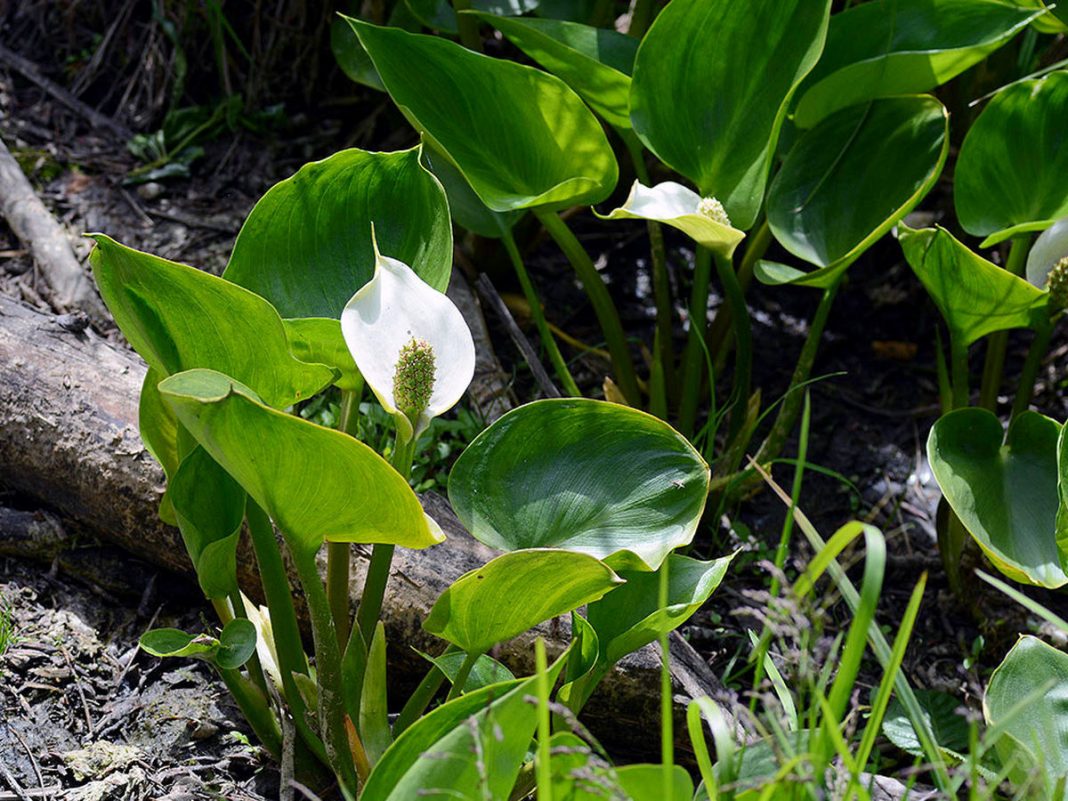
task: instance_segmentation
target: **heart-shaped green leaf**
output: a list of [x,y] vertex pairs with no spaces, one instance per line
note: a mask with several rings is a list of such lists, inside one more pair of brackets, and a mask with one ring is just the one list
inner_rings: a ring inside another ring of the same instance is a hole
[[[403,0],[416,18],[427,27],[449,34],[458,34],[458,27],[456,13],[450,0]],[[470,4],[475,10],[485,12],[490,15],[520,15],[538,8],[539,0],[473,0]]]
[[778,276],[759,270],[760,279],[773,284],[785,277],[793,283],[819,287],[830,286],[863,251],[882,236],[928,193],[940,173],[949,149],[948,113],[934,97],[918,95],[882,99],[840,110],[800,136],[768,191],[768,220],[775,237],[788,251],[820,268],[807,274]]
[[662,634],[672,631],[689,619],[720,584],[731,562],[733,555],[706,562],[675,554],[667,559],[669,589],[668,604],[665,608],[658,607],[658,588],[663,564],[657,572],[622,571],[626,584],[588,607],[587,619],[596,631],[601,653],[600,661],[606,670],[624,656],[655,640]]
[[345,20],[339,17],[332,21],[330,31],[330,42],[331,50],[339,66],[348,78],[359,84],[381,91],[386,90],[370,58],[352,29]]
[[341,390],[355,390],[363,386],[363,379],[344,340],[339,320],[331,318],[296,318],[283,320],[284,326],[292,353],[302,361],[325,364],[336,369],[339,373],[335,383]]
[[536,207],[553,209],[600,202],[612,191],[618,178],[618,166],[600,125],[579,97],[559,79],[534,68],[481,55],[443,39],[379,27],[349,19],[376,66],[392,98],[411,123],[457,166],[484,204],[496,212]]
[[606,561],[612,568],[655,570],[674,548],[690,543],[702,513],[709,485],[709,467],[687,440],[663,421],[630,407],[586,399],[555,399],[532,402],[508,413],[479,435],[457,460],[449,479],[449,498],[460,520],[477,539],[497,549],[558,548],[586,553]]
[[981,246],[988,247],[1017,233],[1045,229],[1057,219],[1068,214],[1068,183],[1063,179],[1068,172],[1068,134],[1064,125],[1068,117],[1068,71],[1057,71],[1039,79],[1017,82],[999,92],[970,128],[961,147],[954,174],[954,200],[959,223],[970,234],[987,237]]
[[488,14],[478,14],[481,20],[495,27],[517,47],[547,70],[563,80],[576,92],[609,124],[617,128],[627,129],[631,127],[629,101],[631,76],[639,43],[638,39],[607,29],[558,20],[495,16]]
[[251,657],[256,650],[257,638],[257,632],[253,623],[246,618],[235,618],[225,625],[219,637],[219,648],[215,655],[215,661],[219,668],[226,670],[234,670],[243,666]]
[[442,292],[448,285],[452,262],[452,233],[447,202],[442,186],[420,163],[419,147],[395,153],[371,153],[355,149],[341,151],[322,161],[306,164],[293,176],[273,186],[252,209],[237,238],[224,277],[268,299],[285,318],[338,318],[351,296],[373,276],[375,260],[372,244],[372,226],[381,251],[410,265],[423,280]]
[[901,225],[899,239],[908,262],[942,313],[951,332],[966,346],[995,331],[1033,326],[1045,313],[1049,295],[1024,280],[980,257],[942,228],[914,230]]
[[241,486],[199,445],[183,461],[169,482],[167,493],[176,514],[176,519],[202,590],[208,599],[225,598],[237,589],[236,552],[241,526],[245,516],[246,494]]
[[125,247],[104,235],[96,234],[90,260],[99,290],[124,335],[152,369],[162,376],[197,368],[218,370],[250,387],[271,406],[285,407],[314,395],[334,381],[334,372],[325,365],[302,363],[291,354],[282,321],[269,302],[242,287],[199,270]]
[[[958,761],[963,761],[960,755],[967,753],[969,740],[969,727],[967,719],[958,713],[961,703],[959,699],[951,694],[939,691],[915,689],[915,695],[939,747]],[[895,697],[890,703],[882,727],[883,734],[896,746],[912,756],[921,757],[925,753],[904,705]]]
[[[168,480],[173,476],[180,463],[180,457],[178,453],[178,433],[179,425],[172,409],[163,402],[158,392],[157,385],[165,377],[149,366],[144,379],[139,399],[139,429],[142,440],[147,450],[161,466]],[[160,503],[159,513],[161,520],[170,525],[177,526],[177,520],[169,497],[166,492]]]
[[158,657],[191,657],[214,653],[218,646],[218,639],[205,635],[193,635],[175,628],[151,629],[139,638],[139,646],[151,655]]
[[[1026,635],[1021,637],[992,675],[983,702],[984,714],[989,725],[1002,729],[1007,736],[998,745],[1003,755],[1026,759],[1020,773],[1036,768],[1044,775],[1046,792],[1034,797],[1054,797],[1054,789],[1068,772],[1068,706],[1064,703],[1068,693],[1068,655],[1033,636]],[[1027,750],[1020,754],[1020,747]]]
[[[494,685],[461,696],[424,716],[401,734],[375,767],[361,793],[361,801],[403,801],[428,796],[431,790],[440,798],[479,798],[481,793],[493,798],[508,798],[536,728],[536,708],[526,697],[536,693],[537,675],[526,679]],[[550,687],[556,682],[567,654],[547,670]],[[470,758],[477,741],[482,757],[481,764],[493,766],[491,771],[480,770],[479,761]]]
[[644,143],[664,162],[696,184],[703,196],[713,196],[723,203],[734,226],[744,231],[752,225],[763,202],[767,176],[790,95],[820,57],[826,33],[831,3],[820,0],[673,0],[659,15],[644,38],[636,58],[630,98],[632,126]]
[[624,582],[609,568],[593,556],[566,550],[530,549],[502,554],[481,567],[460,577],[440,595],[423,624],[424,629],[445,639],[469,653],[484,653],[495,644],[509,640],[539,624],[601,598]]
[[159,657],[188,657],[206,660],[225,670],[237,669],[244,665],[255,651],[257,638],[255,626],[248,619],[236,618],[226,623],[218,638],[208,635],[192,635],[178,629],[170,628],[154,629],[145,633],[139,640],[140,647],[151,655]]
[[[484,653],[476,660],[469,673],[462,692],[470,693],[490,685],[514,681],[515,677],[507,667]],[[420,654],[440,669],[450,683],[455,682],[466,659],[466,654],[462,651],[452,651],[437,657],[432,657],[426,654]]]
[[1068,584],[1059,553],[1056,529],[1059,503],[1057,446],[1061,428],[1055,421],[1033,412],[1025,412],[1014,419],[1006,436],[996,415],[984,409],[970,408],[953,411],[937,421],[930,434],[927,446],[929,462],[943,494],[958,518],[997,568],[1013,580],[1053,588]]
[[793,121],[802,128],[809,128],[838,109],[875,98],[926,91],[943,84],[1004,45],[1042,13],[1041,9],[1025,8],[998,0],[876,0],[855,6],[832,17],[822,58],[803,84]]
[[427,547],[444,540],[439,528],[423,511],[408,483],[371,448],[347,435],[266,407],[250,390],[228,376],[210,370],[194,370],[170,377],[160,384],[160,394],[175,411],[179,419],[208,452],[276,522],[292,548],[302,553],[317,550],[323,541],[389,543],[412,548]]
[[523,210],[500,212],[491,211],[474,191],[461,171],[442,154],[434,150],[433,145],[424,139],[423,148],[423,163],[435,176],[445,189],[448,199],[450,212],[455,222],[462,227],[480,236],[499,239],[504,231],[510,231],[525,213]]

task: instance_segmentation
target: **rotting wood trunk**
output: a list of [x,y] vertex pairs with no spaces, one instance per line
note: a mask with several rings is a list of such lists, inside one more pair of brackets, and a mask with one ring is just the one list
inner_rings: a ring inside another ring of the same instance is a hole
[[[113,347],[89,331],[71,334],[51,317],[0,296],[0,484],[32,498],[142,558],[173,571],[190,575],[191,569],[178,531],[160,522],[156,511],[164,483],[163,472],[143,447],[137,429],[138,396],[146,367],[136,355]],[[438,596],[454,579],[492,558],[494,552],[472,539],[462,528],[443,498],[427,495],[423,504],[448,533],[447,543],[422,551],[398,550],[383,611],[391,641],[391,674],[402,691],[413,685],[427,667],[413,649],[438,652],[442,643],[423,631],[420,624]],[[607,748],[620,757],[653,758],[659,749],[659,651],[651,645],[625,659],[606,680],[585,711],[582,719]],[[683,716],[688,699],[704,693],[728,701],[716,678],[689,645],[676,635],[671,642],[678,746],[683,757],[691,753]],[[495,655],[518,672],[532,671],[532,633],[502,646]],[[567,641],[568,620],[558,620],[539,629],[557,653]],[[354,546],[353,594],[361,585],[369,549]],[[246,550],[239,560],[243,587],[257,587],[253,560]]]

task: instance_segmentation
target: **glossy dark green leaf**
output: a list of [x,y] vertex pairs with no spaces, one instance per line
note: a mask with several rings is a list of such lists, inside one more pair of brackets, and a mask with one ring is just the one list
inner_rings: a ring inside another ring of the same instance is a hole
[[[515,681],[515,676],[508,668],[488,655],[483,654],[475,662],[470,671],[463,688],[464,693],[470,693],[488,686],[501,683]],[[426,654],[422,654],[425,658],[440,669],[450,683],[454,683],[467,656],[463,651],[453,651],[437,657],[432,657]]]
[[669,590],[667,607],[661,609],[658,605],[658,590],[663,564],[657,572],[622,571],[626,584],[588,607],[587,618],[596,632],[600,647],[600,660],[606,669],[626,655],[656,640],[658,636],[676,629],[693,615],[720,584],[734,555],[705,562],[673,553],[667,560]]
[[[1008,743],[998,743],[1000,752],[1006,746],[1003,756],[1024,757],[1023,774],[1032,769],[1040,770],[1045,779],[1045,792],[1034,797],[1055,798],[1054,789],[1068,773],[1068,708],[1063,701],[1068,694],[1068,655],[1033,636],[1022,636],[991,676],[984,700],[984,712],[989,726],[996,726],[1007,735]],[[1020,754],[1020,747],[1027,750]]]
[[790,282],[823,288],[835,282],[844,270],[868,247],[886,233],[918,203],[935,184],[949,149],[948,113],[935,98],[923,95],[888,98],[840,110],[800,136],[768,191],[768,222],[777,240],[792,253],[819,268],[801,277],[760,274],[761,280],[773,282],[782,277],[794,279]]
[[292,353],[302,361],[327,365],[337,370],[338,374],[335,384],[343,390],[355,390],[363,386],[363,379],[344,340],[339,319],[310,317],[282,320]]
[[[960,699],[948,693],[938,691],[917,689],[915,694],[939,747],[959,760],[961,755],[967,753],[969,745],[969,725],[967,719],[959,714],[958,710],[962,705]],[[922,746],[904,706],[896,698],[891,701],[882,725],[883,734],[896,746],[911,755],[918,757],[923,756]]]
[[510,231],[523,215],[524,211],[499,212],[491,211],[474,191],[461,171],[442,154],[434,149],[431,143],[424,141],[423,148],[423,162],[444,187],[453,219],[458,225],[480,236],[492,238],[500,238],[504,230]]
[[268,299],[284,318],[339,318],[346,303],[373,275],[375,260],[372,244],[372,226],[381,253],[405,262],[432,287],[444,292],[450,279],[452,259],[452,232],[445,193],[437,181],[420,163],[419,148],[393,153],[371,153],[356,149],[341,151],[324,160],[304,165],[295,175],[275,185],[256,204],[239,233],[224,277]]
[[386,90],[372,62],[350,26],[340,17],[333,20],[330,31],[330,42],[331,50],[338,64],[347,77],[355,82],[380,91]]
[[949,329],[966,346],[994,331],[1030,327],[1047,315],[1048,294],[1022,279],[978,256],[943,228],[915,230],[902,226],[899,240],[908,262],[929,293],[945,319]]
[[618,166],[600,124],[575,93],[559,79],[534,68],[474,53],[452,42],[430,36],[417,35],[349,20],[372,58],[392,98],[411,123],[459,168],[482,201],[495,212],[537,207],[556,208],[600,202],[612,191],[618,178]]
[[475,537],[491,547],[506,550],[557,548],[580,551],[604,560],[615,569],[656,569],[674,548],[690,543],[703,510],[709,484],[709,467],[686,439],[663,421],[627,406],[586,399],[553,399],[530,403],[503,416],[475,439],[455,463],[449,481],[449,498],[460,520]]
[[632,126],[644,143],[663,161],[697,185],[702,196],[713,196],[723,203],[734,227],[744,230],[753,225],[763,201],[765,185],[788,100],[803,77],[810,71],[822,52],[831,4],[822,0],[673,0],[658,16],[641,43],[636,60],[630,98]]
[[184,542],[196,572],[199,585],[207,598],[225,598],[237,589],[236,550],[245,513],[246,495],[241,486],[199,445],[183,461],[169,482],[168,492]]
[[994,565],[1012,580],[1054,588],[1068,583],[1059,553],[1056,532],[1059,501],[1057,445],[1062,426],[1035,412],[1025,412],[1015,418],[1005,436],[1000,420],[986,409],[970,408],[953,411],[937,421],[930,434],[927,449],[932,470],[949,505]]
[[226,670],[233,670],[242,667],[256,651],[257,633],[254,624],[245,618],[235,618],[225,625],[219,637],[219,648],[215,655],[215,662],[219,668]]
[[[461,696],[429,713],[403,732],[388,750],[372,772],[361,794],[361,801],[409,801],[414,798],[447,799],[455,798],[508,797],[526,755],[536,727],[536,708],[527,698],[535,693],[536,676],[525,679],[494,685]],[[548,669],[548,683],[554,684],[562,668],[566,655]],[[477,741],[480,746],[481,764],[493,766],[490,771],[480,770],[479,762],[470,757]]]
[[1068,71],[1058,71],[1041,78],[1012,84],[992,99],[969,130],[961,147],[954,174],[954,200],[959,223],[970,234],[987,237],[982,246],[987,247],[1018,232],[1041,230],[1068,213],[1068,181],[1063,180],[1068,171],[1068,132],[1064,123],[1068,116]]
[[926,91],[943,84],[1003,46],[1041,14],[1041,10],[1025,8],[998,0],[875,0],[854,6],[832,17],[823,56],[803,84],[793,120],[800,126],[807,129],[838,109],[875,98]]
[[566,550],[530,549],[505,553],[479,568],[460,577],[440,595],[423,624],[424,629],[445,639],[469,653],[484,653],[495,644],[509,640],[539,624],[599,599],[621,584],[622,580],[602,562],[589,555]]
[[[451,0],[402,0],[417,19],[429,28],[455,35],[458,31],[457,17]],[[491,15],[520,15],[536,9],[540,0],[472,0],[471,7],[477,11],[485,12]]]
[[617,128],[631,128],[629,97],[632,71],[639,43],[638,39],[608,29],[557,20],[498,16],[479,13],[479,19],[495,27],[517,47],[547,70],[563,80],[589,104],[606,122]]
[[304,552],[317,550],[322,541],[388,543],[421,549],[444,539],[438,527],[424,512],[407,482],[375,451],[352,437],[267,407],[246,387],[227,376],[209,370],[196,370],[172,376],[160,384],[160,392],[183,424],[210,454],[276,522],[293,549]]
[[135,349],[161,377],[196,368],[218,370],[249,386],[271,406],[285,407],[314,395],[334,381],[334,372],[325,365],[302,363],[291,354],[281,318],[269,302],[242,287],[204,272],[125,247],[106,236],[97,234],[90,260],[99,290],[123,333]]

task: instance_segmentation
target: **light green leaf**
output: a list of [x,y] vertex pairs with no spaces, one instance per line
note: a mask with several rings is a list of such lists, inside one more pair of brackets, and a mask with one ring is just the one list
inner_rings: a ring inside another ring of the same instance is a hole
[[656,640],[659,635],[674,630],[692,616],[720,584],[731,562],[733,555],[706,562],[673,553],[667,560],[669,588],[667,608],[657,607],[660,571],[652,572],[625,571],[621,573],[627,584],[588,606],[587,619],[597,633],[603,668],[607,669],[624,656]]
[[218,648],[218,639],[205,635],[192,635],[176,628],[161,628],[148,631],[140,637],[139,642],[141,649],[156,657],[190,657],[213,653]]
[[[1064,702],[1068,696],[1068,654],[1054,648],[1033,636],[1025,635],[1020,638],[993,674],[984,698],[984,714],[989,725],[1004,730],[1003,741],[997,744],[1018,759],[1024,757],[1023,773],[1035,767],[1043,773],[1046,792],[1036,797],[1053,797],[1053,790],[1068,772],[1068,705]],[[1042,693],[1036,698],[1036,691]]]
[[987,237],[982,246],[987,247],[1024,230],[1043,230],[1059,218],[1068,215],[1068,148],[1065,121],[1068,117],[1068,71],[1056,71],[1042,78],[1012,84],[993,98],[968,131],[961,148],[954,174],[954,200],[959,223],[970,234]]
[[392,737],[389,724],[387,699],[388,679],[386,656],[386,637],[383,621],[377,622],[368,651],[359,715],[359,732],[370,764],[375,766],[392,741]]
[[371,56],[392,98],[411,123],[459,168],[476,193],[491,210],[500,212],[536,207],[553,209],[600,202],[612,191],[618,178],[618,167],[602,128],[578,96],[559,79],[534,68],[477,54],[446,40],[350,21]]
[[169,482],[167,493],[176,514],[176,520],[197,575],[198,583],[208,599],[225,598],[238,588],[236,569],[236,550],[245,512],[246,494],[237,482],[201,447],[197,446],[183,461]]
[[994,565],[1013,580],[1054,589],[1068,583],[1058,548],[1056,529],[1059,502],[1057,446],[1061,428],[1055,421],[1033,412],[1025,412],[1014,419],[1005,437],[998,417],[984,409],[970,408],[953,411],[939,419],[931,430],[927,445],[928,459],[943,494],[957,516]]
[[[173,411],[162,400],[158,392],[157,385],[165,376],[150,367],[146,372],[139,399],[139,428],[142,440],[147,450],[162,467],[168,481],[178,468],[180,461],[178,450],[178,423]],[[170,525],[177,526],[177,520],[168,493],[165,492],[160,504],[159,513],[161,520]]]
[[282,320],[292,353],[301,360],[307,362],[325,364],[338,370],[338,377],[335,383],[341,390],[355,390],[363,386],[363,380],[342,335],[339,319],[308,317]]
[[633,128],[645,144],[663,161],[697,185],[702,195],[719,198],[736,228],[746,230],[753,224],[763,201],[767,177],[790,95],[820,57],[826,33],[831,3],[820,0],[673,0],[658,16],[640,45],[635,65],[630,101]]
[[653,187],[647,187],[635,180],[630,193],[622,206],[613,210],[608,215],[595,214],[603,220],[628,219],[645,219],[664,223],[684,232],[698,244],[730,258],[745,234],[731,225],[725,214],[715,201],[701,198],[696,192],[676,182],[668,181],[662,182]]
[[372,244],[372,225],[381,251],[410,265],[422,279],[442,292],[448,286],[452,262],[452,232],[446,198],[440,183],[421,165],[419,147],[395,153],[371,153],[356,149],[344,150],[320,161],[304,165],[295,175],[275,185],[256,204],[240,231],[223,277],[268,299],[285,318],[339,318],[346,301],[373,276],[375,260]]
[[500,238],[503,231],[510,231],[525,213],[523,210],[507,212],[493,212],[486,206],[472,188],[460,170],[442,154],[434,150],[432,144],[424,139],[423,148],[423,163],[435,176],[445,189],[453,219],[458,225],[480,236],[491,238]]
[[631,128],[629,98],[632,71],[639,43],[638,39],[604,28],[557,20],[494,16],[490,14],[478,14],[479,19],[495,27],[517,47],[548,71],[560,78],[585,100],[607,123],[617,128],[627,129]]
[[[663,766],[656,764],[633,764],[614,769],[615,778],[621,791],[632,801],[664,801],[663,776]],[[694,795],[693,781],[688,772],[681,766],[675,764],[672,768],[672,801],[691,801]]]
[[[389,749],[372,772],[361,794],[361,801],[409,801],[414,798],[425,798],[437,801],[459,798],[479,798],[482,791],[494,798],[508,798],[536,728],[536,708],[526,697],[535,694],[536,675],[526,679],[494,685],[464,695],[432,711],[403,732]],[[557,680],[567,653],[547,670],[550,687]],[[493,767],[482,775],[477,761],[470,757],[477,742],[481,746],[482,764]]]
[[[507,667],[484,653],[475,662],[470,671],[463,688],[463,692],[470,693],[490,685],[514,681],[515,677]],[[453,651],[437,657],[432,657],[426,654],[420,654],[440,669],[450,683],[455,682],[467,655],[462,651]]]
[[254,293],[202,271],[128,248],[101,234],[93,234],[96,245],[89,257],[99,290],[125,337],[156,373],[163,377],[194,368],[212,369],[230,375],[251,388],[271,406],[284,407],[311,397],[334,381],[334,372],[324,365],[299,362],[290,351],[282,321],[271,304]]
[[950,330],[966,346],[995,331],[1033,326],[1045,313],[1049,295],[1022,279],[978,256],[943,228],[915,230],[902,226],[899,240],[907,260],[941,312]]
[[610,568],[594,557],[566,550],[530,549],[506,553],[459,578],[439,596],[423,624],[424,629],[445,639],[469,653],[483,653],[495,644],[509,640],[539,624],[601,598],[623,582]]
[[316,551],[323,541],[377,543],[387,543],[422,549],[443,540],[439,527],[425,514],[407,482],[371,448],[347,435],[266,407],[249,389],[230,377],[208,370],[194,370],[171,377],[160,384],[160,392],[180,420],[206,450],[276,522],[292,548],[300,552]]
[[[416,18],[429,28],[453,35],[458,33],[457,18],[451,0],[403,0]],[[471,5],[475,10],[485,12],[491,15],[519,15],[537,9],[540,0],[472,0]]]
[[594,672],[597,666],[600,649],[597,634],[592,625],[576,610],[571,616],[572,636],[569,658],[566,669],[564,683],[560,688],[557,695],[558,700],[573,710],[581,709],[594,689],[599,678]]
[[948,113],[934,97],[921,95],[888,98],[838,111],[799,137],[768,191],[768,220],[773,234],[788,251],[819,268],[791,282],[820,288],[832,284],[863,251],[885,234],[919,202],[933,186],[944,164],[949,147]]
[[674,548],[690,543],[701,516],[709,486],[709,467],[688,441],[663,421],[629,407],[587,399],[555,399],[532,402],[504,415],[475,439],[455,463],[449,481],[449,498],[461,522],[479,540],[497,549],[558,548],[586,553],[606,561],[614,569],[656,569]]
[[874,98],[927,91],[946,82],[1002,47],[1041,14],[1041,10],[1024,8],[999,0],[877,0],[854,6],[832,17],[822,58],[803,84],[793,120],[802,128],[809,128],[836,110]]

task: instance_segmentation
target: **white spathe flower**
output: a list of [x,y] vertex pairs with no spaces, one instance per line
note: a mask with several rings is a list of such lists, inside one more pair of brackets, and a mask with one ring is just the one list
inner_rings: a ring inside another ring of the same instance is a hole
[[372,235],[375,257],[375,270],[372,279],[355,293],[342,311],[341,324],[343,336],[357,366],[382,406],[395,417],[399,431],[407,441],[424,431],[430,420],[448,410],[460,400],[474,375],[475,351],[472,335],[460,311],[447,296],[428,285],[409,266],[398,260],[381,255]]
[[253,624],[257,633],[256,650],[262,669],[272,680],[279,692],[284,694],[281,674],[278,665],[277,653],[269,611],[266,606],[257,606],[242,593],[240,595],[246,616]]
[[624,204],[606,215],[596,215],[604,219],[643,219],[661,222],[681,230],[698,243],[729,258],[746,234],[732,226],[723,205],[714,197],[703,198],[696,192],[676,182],[667,181],[648,188],[636,180]]
[[1040,289],[1046,289],[1050,272],[1057,263],[1068,256],[1068,216],[1055,222],[1037,237],[1029,252],[1026,267],[1026,276],[1028,281]]

